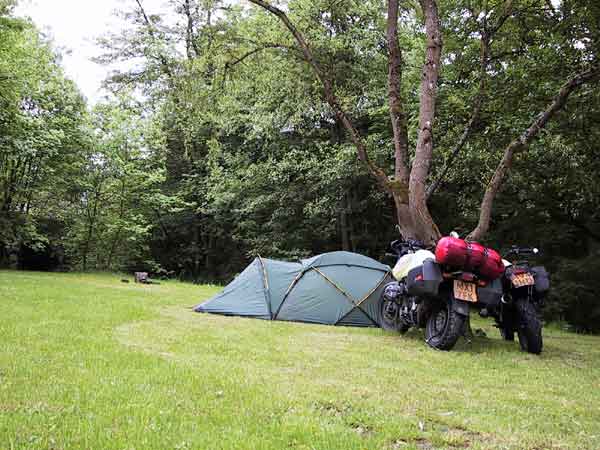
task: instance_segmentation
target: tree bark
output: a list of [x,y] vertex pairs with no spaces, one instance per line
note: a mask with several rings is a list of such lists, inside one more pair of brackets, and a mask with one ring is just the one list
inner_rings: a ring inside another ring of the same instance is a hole
[[426,182],[431,163],[433,151],[433,124],[435,116],[436,99],[442,46],[442,40],[436,0],[420,0],[421,5],[425,19],[426,41],[426,57],[422,72],[420,95],[419,124],[419,133],[409,183],[409,198],[410,210],[418,238],[429,244],[436,242],[441,236],[440,232],[429,212],[427,204],[426,187]]
[[96,187],[94,194],[94,204],[92,209],[90,212],[90,206],[88,203],[86,213],[88,220],[86,238],[83,248],[82,253],[82,270],[85,272],[88,268],[88,257],[90,249],[90,245],[92,240],[97,217],[98,213],[98,208],[100,200],[103,180],[99,180],[99,183]]
[[393,135],[395,154],[395,178],[392,191],[398,223],[404,236],[411,237],[415,234],[414,225],[409,205],[408,190],[410,175],[408,159],[408,141],[407,120],[404,111],[401,93],[402,71],[402,54],[399,46],[397,30],[398,26],[398,0],[388,0],[387,30],[388,60],[388,97]]
[[505,148],[503,156],[487,186],[480,208],[480,214],[477,227],[469,234],[468,239],[475,240],[479,240],[486,234],[489,229],[493,204],[495,198],[505,178],[511,167],[515,153],[521,151],[525,151],[531,142],[545,126],[550,119],[560,110],[563,108],[570,94],[586,83],[592,81],[596,81],[600,76],[600,66],[596,66],[574,76],[565,83],[544,111],[538,114],[531,124],[519,137],[515,139]]
[[201,54],[197,44],[196,40],[196,36],[194,30],[194,20],[191,9],[190,0],[184,0],[183,6],[187,21],[186,38],[186,51],[188,59],[193,59]]
[[487,77],[486,73],[489,59],[489,35],[484,31],[481,40],[480,80],[479,85],[478,92],[475,98],[474,104],[471,116],[464,129],[458,141],[453,148],[448,158],[440,175],[435,182],[430,185],[427,190],[427,200],[431,197],[443,182],[446,175],[452,166],[470,136],[475,125],[479,119],[485,94]]
[[122,223],[125,213],[125,201],[126,179],[124,176],[121,180],[120,200],[119,205],[119,215],[118,217],[120,224],[117,229],[111,245],[109,253],[107,258],[106,269],[111,270],[112,262],[117,246],[121,238],[122,227]]
[[402,54],[399,46],[397,30],[398,24],[398,0],[389,0],[388,5],[387,30],[387,39],[389,55],[388,58],[388,95],[390,110],[390,116],[394,138],[395,156],[395,176],[396,180],[400,180],[404,185],[408,185],[410,175],[408,165],[408,143],[407,120],[403,110],[403,105],[401,93],[402,71]]
[[340,210],[340,231],[342,243],[342,250],[347,251],[351,251],[349,235],[350,234],[349,230],[348,217],[349,208],[347,195],[343,195],[342,206]]

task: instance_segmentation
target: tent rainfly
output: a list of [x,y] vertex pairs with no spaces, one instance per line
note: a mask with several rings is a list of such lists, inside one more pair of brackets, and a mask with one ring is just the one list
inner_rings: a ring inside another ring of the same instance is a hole
[[258,257],[253,262],[216,296],[197,306],[194,310],[199,312],[251,317],[269,320],[278,320],[354,326],[380,326],[379,299],[386,283],[392,281],[390,268],[368,257],[350,252],[339,251],[323,254],[297,263],[285,262]]

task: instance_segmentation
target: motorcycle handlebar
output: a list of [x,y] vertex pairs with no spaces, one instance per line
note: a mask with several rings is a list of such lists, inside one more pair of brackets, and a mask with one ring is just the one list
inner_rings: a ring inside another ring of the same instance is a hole
[[409,251],[413,251],[426,248],[423,242],[418,240],[410,239],[404,239],[398,240],[393,241],[390,245],[391,249],[395,252],[397,256],[401,256]]
[[522,256],[537,255],[540,253],[538,248],[532,247],[524,247],[512,246],[507,253],[508,255],[512,254],[516,256]]

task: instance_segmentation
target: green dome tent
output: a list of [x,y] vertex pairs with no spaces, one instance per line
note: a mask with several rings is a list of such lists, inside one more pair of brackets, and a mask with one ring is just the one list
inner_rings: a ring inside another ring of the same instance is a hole
[[307,322],[334,325],[367,326],[380,326],[378,302],[385,284],[392,280],[390,268],[370,258],[354,253],[340,251],[320,255],[295,263],[277,261],[258,257],[220,293],[195,308],[196,312],[253,317],[262,319]]

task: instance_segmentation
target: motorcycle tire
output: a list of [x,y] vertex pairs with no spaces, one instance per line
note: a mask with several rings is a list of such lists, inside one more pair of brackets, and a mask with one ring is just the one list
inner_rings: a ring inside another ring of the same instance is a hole
[[519,300],[516,305],[517,308],[518,324],[517,332],[521,349],[529,353],[536,354],[540,354],[543,346],[542,331],[542,324],[538,314],[533,304],[527,300]]
[[[383,297],[380,302],[380,308],[381,326],[384,330],[391,331],[395,331],[401,333],[405,333],[411,327],[399,321],[398,312],[400,307],[394,302],[390,300],[385,300]],[[389,306],[393,306],[397,307],[395,317],[392,317],[388,309]]]
[[437,304],[433,309],[427,321],[425,329],[425,338],[427,344],[435,349],[447,351],[452,349],[462,334],[464,328],[466,317],[454,311],[451,302]]
[[499,329],[502,339],[508,341],[514,341],[514,329],[510,326],[503,326]]
[[502,336],[502,339],[506,341],[511,341],[512,343],[515,339],[515,329],[514,325],[510,322],[505,322],[498,326],[498,328],[500,331],[500,336]]

